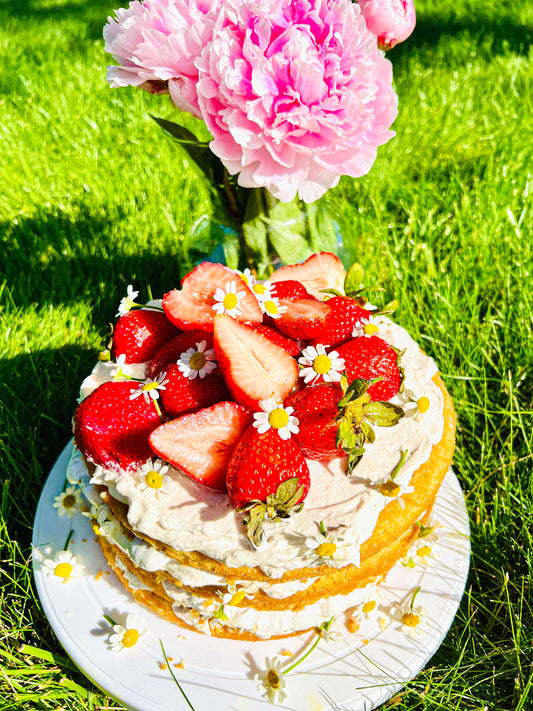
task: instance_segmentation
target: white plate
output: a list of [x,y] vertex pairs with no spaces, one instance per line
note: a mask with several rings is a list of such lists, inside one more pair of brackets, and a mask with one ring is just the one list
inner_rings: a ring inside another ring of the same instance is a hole
[[[273,707],[262,696],[253,675],[265,668],[265,657],[279,657],[287,667],[316,639],[315,635],[251,643],[217,639],[184,630],[161,619],[133,600],[109,569],[97,543],[87,518],[78,513],[71,518],[59,516],[52,503],[63,487],[72,445],[67,446],[55,464],[42,491],[34,523],[33,544],[40,552],[34,556],[34,574],[38,593],[46,616],[65,651],[90,680],[118,702],[135,711],[173,711],[189,708],[167,669],[162,668],[163,656],[160,639],[173,665],[183,660],[184,668],[172,669],[196,711],[250,711]],[[434,509],[438,540],[432,548],[437,557],[424,568],[409,569],[398,563],[381,586],[382,597],[378,614],[362,623],[358,632],[350,634],[342,623],[337,627],[344,635],[340,642],[321,642],[311,655],[286,678],[287,699],[278,708],[300,711],[369,711],[383,703],[418,673],[439,647],[455,616],[465,586],[470,556],[468,516],[459,483],[450,469],[439,492]],[[103,615],[122,623],[129,612],[143,616],[148,630],[135,646],[115,653],[107,642],[111,629]],[[42,560],[63,549],[70,530],[74,531],[69,549],[85,566],[85,575],[65,582],[44,572]],[[427,611],[420,625],[421,635],[411,640],[386,613],[394,602],[408,602],[419,585],[416,603]],[[378,624],[379,618],[387,622],[382,630]]]

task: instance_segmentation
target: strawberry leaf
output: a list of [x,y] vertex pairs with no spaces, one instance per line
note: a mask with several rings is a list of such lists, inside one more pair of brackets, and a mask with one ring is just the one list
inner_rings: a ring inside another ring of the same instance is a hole
[[360,264],[355,263],[349,268],[344,281],[344,288],[346,295],[350,296],[353,294],[358,294],[361,289],[364,273]]
[[365,408],[365,414],[368,420],[374,424],[384,427],[389,427],[395,425],[404,416],[404,412],[402,408],[389,402],[383,402],[375,401],[369,403]]

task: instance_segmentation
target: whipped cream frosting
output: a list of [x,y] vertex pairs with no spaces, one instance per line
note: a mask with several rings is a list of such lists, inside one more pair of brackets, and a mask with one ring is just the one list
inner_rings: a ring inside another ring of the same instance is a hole
[[[128,522],[134,530],[167,544],[179,551],[197,551],[230,567],[256,566],[273,579],[280,579],[285,572],[324,563],[312,559],[305,539],[317,537],[321,521],[328,532],[336,536],[350,555],[338,565],[358,564],[360,545],[371,536],[380,513],[390,500],[380,493],[379,481],[389,477],[406,450],[408,455],[394,482],[407,487],[411,476],[430,456],[433,445],[441,440],[443,432],[443,398],[440,390],[430,379],[438,372],[434,361],[424,354],[404,329],[387,320],[379,326],[379,336],[403,353],[401,359],[405,375],[404,394],[399,394],[390,401],[404,407],[411,404],[406,392],[428,397],[431,406],[423,417],[405,416],[395,426],[388,428],[375,426],[376,442],[366,445],[366,452],[351,476],[346,476],[346,459],[335,459],[327,463],[308,460],[311,478],[311,486],[302,511],[280,522],[265,521],[265,541],[257,550],[251,548],[241,516],[232,506],[226,493],[213,491],[189,478],[177,469],[170,468],[171,485],[169,494],[149,498],[137,488],[140,480],[138,473],[108,471],[97,466],[92,482],[107,485],[112,496],[128,505]],[[117,364],[99,363],[81,387],[85,396],[102,382],[112,379],[111,372]],[[146,364],[139,364],[132,368],[140,378],[146,371]],[[353,603],[343,600],[344,609]]]

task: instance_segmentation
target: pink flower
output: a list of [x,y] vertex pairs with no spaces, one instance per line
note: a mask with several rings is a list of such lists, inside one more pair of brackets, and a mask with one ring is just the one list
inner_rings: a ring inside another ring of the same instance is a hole
[[392,86],[392,66],[377,47],[375,38],[367,28],[358,6],[347,0],[262,0],[259,4],[240,0],[226,0],[213,30],[213,35],[196,64],[199,71],[198,100],[202,115],[213,136],[210,147],[243,187],[264,187],[282,201],[290,201],[297,195],[306,202],[312,202],[338,183],[341,174],[358,177],[370,171],[379,147],[395,135],[389,129],[397,113],[397,98]]
[[182,110],[200,115],[196,95],[196,83],[199,75],[194,62],[211,36],[212,27],[222,0],[147,0],[143,3],[133,0],[127,9],[117,9],[115,19],[110,17],[104,29],[105,48],[121,66],[108,66],[107,79],[112,87],[139,86],[149,91],[170,93],[172,101]]
[[378,39],[378,44],[381,49],[390,49],[410,36],[416,24],[416,18],[413,0],[359,0],[360,7],[368,28]]

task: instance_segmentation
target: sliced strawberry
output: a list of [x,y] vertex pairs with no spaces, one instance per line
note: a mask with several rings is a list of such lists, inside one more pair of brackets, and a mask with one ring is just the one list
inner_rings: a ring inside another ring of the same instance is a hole
[[[256,297],[244,281],[232,270],[221,264],[203,262],[184,277],[181,290],[175,289],[164,295],[163,302],[163,308],[170,321],[183,330],[201,329],[209,332],[213,332],[213,320],[217,312],[225,302],[224,306],[235,319],[247,323],[261,323],[263,319],[262,313]],[[218,300],[214,297],[219,288],[226,294],[226,287],[237,294],[238,300],[234,298]]]
[[299,355],[300,349],[295,341],[282,335],[276,328],[268,326],[264,324],[254,325],[252,329],[266,336],[269,340],[285,349],[293,357]]
[[226,472],[234,449],[241,436],[252,420],[252,411],[233,402],[219,402],[212,406],[163,424],[153,431],[150,437],[151,448],[157,455],[172,465],[180,469],[189,477],[213,489],[226,490]]
[[206,374],[202,377],[196,377],[192,379],[182,372],[179,365],[175,363],[167,363],[164,368],[165,376],[165,389],[160,390],[160,400],[165,413],[173,419],[183,414],[193,412],[224,400],[229,400],[230,396],[222,374],[218,366],[211,372]]
[[336,255],[328,252],[322,252],[311,255],[307,260],[300,264],[283,266],[272,274],[268,281],[275,283],[286,280],[295,280],[301,282],[307,291],[320,300],[325,299],[327,295],[320,291],[327,288],[332,288],[342,293],[344,292],[343,286],[346,273],[341,261]]
[[280,484],[290,478],[297,477],[299,485],[303,486],[303,493],[294,504],[300,503],[307,495],[310,485],[309,469],[303,455],[293,438],[284,440],[280,437],[278,431],[271,428],[261,435],[254,426],[250,425],[236,446],[229,464],[226,481],[229,496],[234,507],[239,508],[254,500],[265,502],[268,494],[275,494]]
[[326,302],[321,302],[316,300],[300,299],[280,299],[280,306],[285,309],[276,320],[276,326],[283,334],[293,339],[310,340],[315,338],[319,338],[325,326],[326,321],[330,308]]
[[281,401],[290,393],[298,378],[298,367],[295,361],[284,348],[274,343],[267,337],[253,328],[240,323],[226,315],[220,315],[215,318],[214,327],[214,346],[218,363],[230,392],[236,401],[248,407],[256,407],[259,401],[271,398]]
[[344,394],[337,383],[319,383],[315,385],[304,387],[292,395],[285,401],[285,406],[292,406],[294,410],[294,416],[299,420],[299,432],[293,436],[305,456],[316,460],[329,461],[335,458],[345,456],[343,449],[336,444],[338,426],[335,418],[338,414],[338,404]]
[[149,435],[161,422],[153,400],[143,393],[131,399],[132,394],[139,391],[139,383],[118,381],[103,383],[79,404],[74,415],[73,428],[76,445],[88,460],[105,468],[117,470],[134,470],[152,455],[148,440]]
[[356,301],[350,297],[340,296],[327,299],[327,303],[330,309],[321,332],[313,344],[321,343],[325,345],[334,346],[338,345],[351,338],[357,321],[368,320],[370,316],[370,312],[358,305]]
[[398,392],[401,381],[401,374],[398,361],[398,352],[382,339],[375,335],[357,337],[336,348],[339,357],[344,358],[346,374],[349,382],[357,378],[368,380],[378,377],[383,378],[368,388],[368,393],[373,401],[388,401]]
[[132,310],[121,315],[113,329],[113,351],[116,359],[122,355],[126,356],[125,363],[138,363],[151,360],[157,351],[166,343],[180,333],[178,329],[169,321],[164,313],[160,311],[145,309]]
[[213,338],[212,333],[200,330],[182,332],[178,336],[167,343],[155,354],[150,365],[150,373],[151,377],[155,377],[169,363],[176,363],[184,353],[185,353],[191,348],[196,348],[202,341],[206,342],[205,350],[213,348]]
[[278,281],[272,284],[272,295],[280,299],[282,298],[287,299],[314,299],[313,295],[309,293],[301,282],[290,279]]

